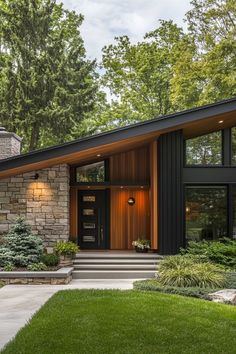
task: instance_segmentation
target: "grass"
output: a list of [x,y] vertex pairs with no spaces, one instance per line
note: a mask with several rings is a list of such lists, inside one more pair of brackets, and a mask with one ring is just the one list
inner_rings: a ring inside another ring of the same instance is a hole
[[3,350],[4,354],[104,354],[169,354],[191,354],[231,354],[235,353],[236,343],[236,308],[231,306],[213,303],[202,300],[152,292],[105,290],[68,290],[58,292],[49,300],[33,318],[28,325],[21,330],[13,341]]

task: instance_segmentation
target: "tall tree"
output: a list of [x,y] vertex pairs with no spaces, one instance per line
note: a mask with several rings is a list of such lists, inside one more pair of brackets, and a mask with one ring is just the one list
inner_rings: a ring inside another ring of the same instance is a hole
[[136,44],[132,44],[127,36],[121,37],[116,39],[116,44],[108,46],[103,49],[103,66],[106,71],[103,80],[104,85],[108,87],[114,95],[118,96],[118,102],[114,102],[110,110],[110,114],[114,116],[114,111],[117,113],[118,117],[123,115],[125,122],[139,120],[143,120],[171,112],[173,109],[170,99],[171,86],[170,83],[173,76],[173,69],[175,53],[179,44],[184,39],[184,34],[181,28],[180,28],[171,21],[161,21],[159,28],[154,31],[147,34],[142,42]]
[[[236,4],[235,0],[192,0],[192,8],[186,15],[186,19],[188,27],[188,33],[195,48],[193,57],[186,57],[188,51],[183,51],[183,60],[179,64],[175,77],[175,82],[173,82],[174,98],[176,102],[180,102],[181,100],[188,101],[192,106],[205,104],[232,97],[236,95]],[[193,92],[195,99],[191,96]],[[195,87],[194,91],[190,90]]]
[[1,91],[0,106],[0,114],[1,124],[23,136],[24,150],[33,150],[42,146],[63,142],[70,138],[72,129],[93,109],[96,98],[98,88],[94,62],[86,60],[85,49],[79,30],[83,19],[82,15],[63,9],[62,4],[56,4],[56,0],[0,0],[0,67],[1,71],[0,82]]

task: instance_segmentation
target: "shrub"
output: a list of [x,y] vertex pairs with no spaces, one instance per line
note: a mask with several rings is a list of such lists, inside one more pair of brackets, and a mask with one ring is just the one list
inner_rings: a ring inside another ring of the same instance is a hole
[[58,255],[57,255],[53,253],[54,254],[43,254],[41,258],[41,262],[45,264],[46,266],[51,267],[57,266],[59,262],[59,258]]
[[5,237],[5,243],[4,248],[0,249],[0,255],[1,263],[3,266],[8,263],[12,263],[16,266],[22,267],[26,266],[31,263],[35,263],[39,262],[43,249],[42,244],[42,240],[38,237],[32,234],[30,226],[26,224],[25,220],[22,218],[17,218],[16,223]]
[[198,242],[194,241],[190,241],[188,246],[185,250],[181,250],[181,254],[197,255],[201,255],[207,257],[211,262],[235,269],[236,267],[236,241],[228,238],[224,238],[217,241],[204,241]]
[[[212,293],[213,289],[211,288],[189,287],[180,287],[168,286],[164,286],[159,282],[156,280],[144,280],[140,281],[137,281],[133,283],[133,285],[134,289],[138,290],[147,291],[155,291],[164,293],[175,294],[185,296],[193,297],[210,300],[209,295],[207,294]],[[219,288],[216,288],[215,291],[219,290]]]
[[166,257],[160,264],[158,281],[163,285],[173,286],[180,287],[194,287],[211,288],[222,287],[225,283],[225,277],[223,272],[218,266],[213,264],[209,262],[201,263],[197,262],[194,258],[179,255],[175,256]]
[[13,271],[15,268],[13,264],[12,263],[8,263],[4,266],[3,270],[6,271]]
[[60,254],[65,255],[74,255],[79,251],[79,247],[74,243],[69,241],[68,242],[62,241],[58,241],[54,248],[54,250],[55,252],[60,255]]
[[47,270],[47,266],[44,263],[40,262],[38,263],[33,263],[28,265],[27,268],[28,270],[33,271],[43,271]]
[[13,252],[6,247],[1,247],[0,250],[0,267],[4,267],[6,264],[11,263],[13,262],[14,254]]

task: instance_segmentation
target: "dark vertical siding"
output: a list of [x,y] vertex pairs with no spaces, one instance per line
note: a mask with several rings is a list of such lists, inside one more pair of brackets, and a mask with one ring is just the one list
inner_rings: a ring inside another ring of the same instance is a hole
[[159,252],[162,254],[173,254],[177,253],[180,247],[184,246],[184,241],[183,192],[183,135],[181,130],[161,135],[158,141],[158,162],[159,184],[158,192],[159,196]]

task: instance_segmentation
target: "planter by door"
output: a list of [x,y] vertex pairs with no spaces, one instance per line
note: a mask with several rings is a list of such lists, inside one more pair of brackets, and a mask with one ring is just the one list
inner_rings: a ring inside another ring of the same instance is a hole
[[137,247],[135,247],[136,252],[139,253],[147,253],[148,252],[148,248],[144,248],[144,249]]

